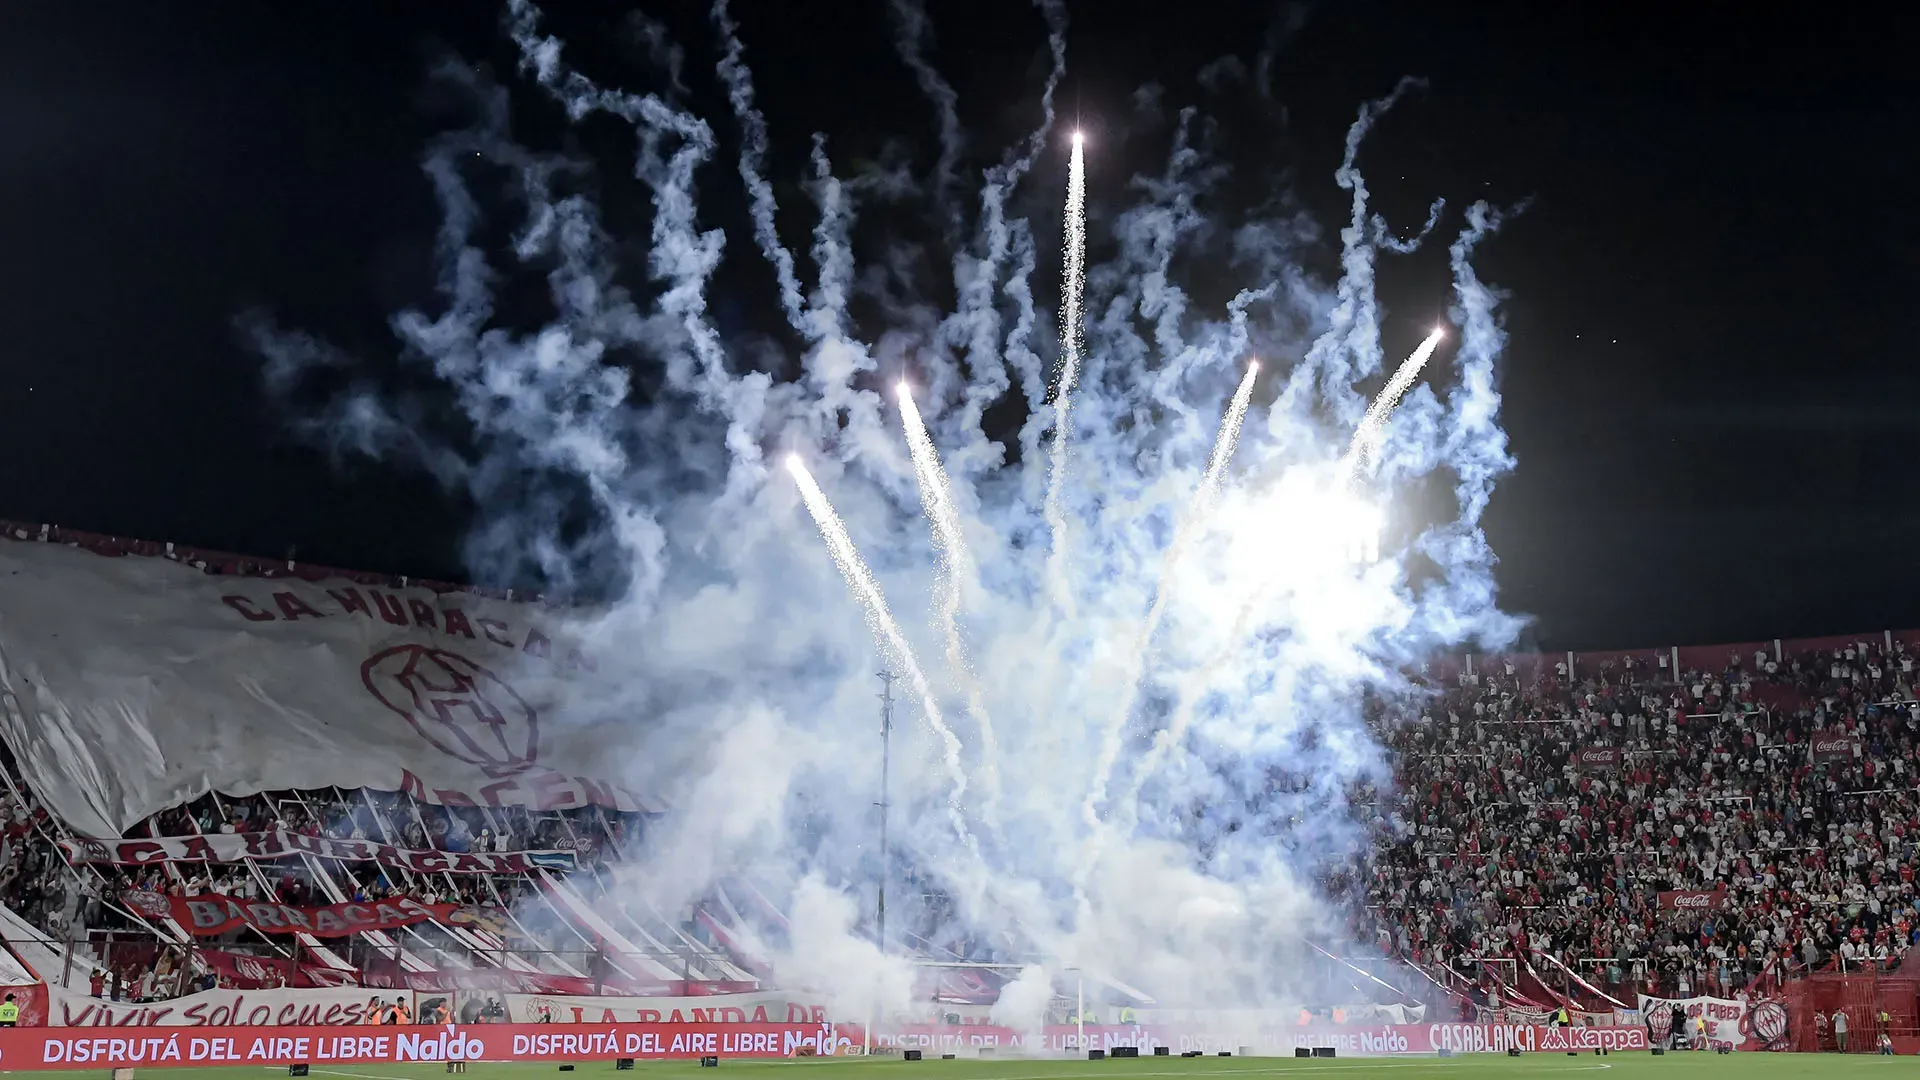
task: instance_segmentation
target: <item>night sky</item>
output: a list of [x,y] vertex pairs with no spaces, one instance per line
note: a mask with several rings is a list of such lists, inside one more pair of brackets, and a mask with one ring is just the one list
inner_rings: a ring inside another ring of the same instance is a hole
[[[1920,626],[1920,370],[1911,341],[1920,290],[1915,78],[1902,48],[1920,29],[1828,8],[1676,19],[1673,5],[1098,2],[1074,2],[1061,107],[1090,130],[1093,223],[1166,143],[1116,137],[1143,84],[1156,83],[1168,110],[1195,103],[1212,116],[1246,199],[1288,190],[1333,231],[1345,209],[1331,176],[1356,107],[1410,74],[1429,80],[1378,126],[1360,160],[1382,208],[1405,231],[1438,194],[1456,208],[1477,197],[1528,208],[1483,250],[1481,276],[1510,290],[1503,418],[1520,466],[1498,491],[1488,521],[1505,607],[1537,618],[1529,644],[1567,648],[1686,644]],[[434,204],[417,164],[423,143],[446,123],[425,74],[447,56],[512,76],[511,51],[487,2],[37,5],[12,12],[0,49],[0,462],[0,517],[253,553],[457,580],[466,510],[419,475],[366,463],[341,466],[287,436],[233,320],[256,306],[364,355],[393,355],[386,314],[431,299]],[[932,162],[934,114],[895,55],[883,0],[735,3],[774,143],[773,177],[798,177],[811,131],[827,131],[838,163],[883,153],[883,136]],[[956,87],[979,166],[1033,126],[1046,62],[1041,19],[1014,0],[929,4],[939,38],[934,60]],[[711,73],[715,50],[703,3],[652,6],[685,49],[689,91],[723,141],[704,175],[711,215],[740,214],[733,125]],[[1445,310],[1444,240],[1382,269],[1391,354]],[[552,28],[609,72],[650,78],[619,6],[553,8]],[[724,219],[732,234],[714,298],[716,319],[751,318],[721,292],[769,292],[746,230]],[[1027,194],[1058,203],[1062,158],[1044,161]],[[1051,304],[1058,280],[1043,266],[1034,287]]]

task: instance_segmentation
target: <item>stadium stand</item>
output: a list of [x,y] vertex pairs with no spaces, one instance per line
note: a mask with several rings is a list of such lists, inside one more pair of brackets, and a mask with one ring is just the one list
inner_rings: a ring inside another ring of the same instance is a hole
[[[1424,677],[1428,705],[1415,717],[1381,715],[1380,730],[1396,761],[1397,790],[1379,816],[1365,927],[1390,952],[1422,968],[1474,1007],[1609,1009],[1633,1005],[1640,995],[1767,998],[1803,975],[1896,975],[1920,933],[1913,880],[1920,811],[1914,636],[1885,633],[1866,640],[1852,638],[1613,654],[1475,658]],[[1912,989],[1890,992],[1889,1022],[1904,1039],[1915,1033]]]
[[[1317,947],[1326,987],[1368,989],[1371,1001],[1322,1010],[1338,1025],[1358,1006],[1391,1018],[1537,1019],[1563,1005],[1590,1023],[1620,1023],[1648,997],[1789,1001],[1793,1047],[1832,1047],[1835,1011],[1874,1020],[1909,1047],[1916,1038],[1916,980],[1906,956],[1920,935],[1913,876],[1920,834],[1920,704],[1915,695],[1920,632],[1607,653],[1444,658],[1409,678],[1414,693],[1373,703],[1372,721],[1395,766],[1391,788],[1354,794],[1373,816],[1371,864],[1328,877],[1328,893],[1350,900],[1353,942],[1339,954]],[[663,912],[611,884],[609,866],[642,839],[660,807],[469,805],[408,790],[326,786],[201,796],[138,821],[117,842],[78,834],[33,787],[12,746],[0,747],[0,985],[42,983],[104,1002],[164,1001],[197,991],[340,987],[585,996],[679,996],[763,990],[768,968],[745,942],[786,924],[769,888],[729,879],[683,911]],[[956,929],[937,884],[909,880],[898,931],[937,975],[924,990],[957,1023],[991,1005],[1019,942],[982,940]],[[454,591],[451,587],[1,523],[11,541],[179,563],[206,575]],[[341,933],[229,920],[185,927],[226,901],[269,902],[305,912],[351,903],[400,913],[395,919]],[[1099,989],[1116,1014],[1152,1002],[1117,983]],[[270,612],[226,598],[237,617],[273,622]]]
[[[488,873],[425,872],[371,861],[355,862],[307,855],[214,862],[166,861],[134,866],[95,861],[15,783],[7,757],[9,833],[0,844],[0,900],[26,926],[5,934],[11,945],[24,938],[49,982],[117,1000],[146,1001],[200,989],[359,985],[427,990],[485,982],[503,990],[571,994],[675,994],[752,989],[758,980],[732,962],[693,918],[672,921],[606,889],[605,862],[644,829],[637,816],[611,814],[598,807],[536,814],[520,808],[423,806],[396,792],[287,791],[234,800],[214,794],[158,815],[129,832],[129,838],[273,835],[380,843],[411,852],[474,853],[567,852],[578,867],[562,877],[545,869]],[[401,901],[487,913],[468,920],[432,920],[329,938],[276,934],[245,924],[211,937],[192,935],[142,897],[204,896],[301,906]]]

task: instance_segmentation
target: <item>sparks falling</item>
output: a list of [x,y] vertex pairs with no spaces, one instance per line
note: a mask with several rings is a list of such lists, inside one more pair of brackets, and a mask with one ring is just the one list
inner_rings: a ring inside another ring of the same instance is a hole
[[971,565],[952,496],[952,486],[914,400],[911,386],[903,380],[897,388],[903,426],[925,514],[932,530],[937,560],[935,594],[936,622],[943,641],[948,672],[965,694],[968,711],[979,733],[981,742],[982,815],[992,826],[998,799],[998,746],[978,678],[966,653],[959,623],[964,587]]
[[[1166,112],[1171,124],[1128,125],[1126,153],[1165,155],[1118,192],[1096,251],[1089,253],[1084,139],[1043,167],[1061,133],[1053,101],[1066,69],[1066,4],[1036,3],[1053,64],[1034,85],[1035,127],[1009,148],[967,142],[951,88],[932,68],[921,0],[894,0],[903,57],[941,113],[942,153],[932,185],[830,157],[832,122],[813,138],[802,202],[777,199],[799,162],[784,162],[757,104],[788,88],[754,84],[746,60],[766,47],[746,5],[714,2],[720,98],[683,83],[677,43],[661,85],[610,88],[573,65],[532,0],[505,0],[519,63],[475,91],[472,126],[431,143],[423,166],[440,206],[438,297],[391,315],[403,362],[431,381],[432,401],[381,399],[385,378],[340,378],[341,352],[263,318],[255,331],[275,396],[343,448],[423,466],[477,510],[467,555],[476,580],[534,582],[604,603],[571,616],[602,662],[562,680],[517,651],[511,678],[544,688],[569,738],[602,738],[629,791],[658,791],[676,807],[620,865],[606,902],[641,894],[656,911],[710,910],[785,986],[823,992],[836,1019],[925,1017],[949,976],[911,968],[902,935],[876,932],[881,888],[930,957],[986,948],[1035,961],[1001,996],[1002,1023],[1035,1026],[1067,967],[1138,1005],[1262,1007],[1302,1002],[1301,938],[1337,942],[1348,924],[1320,872],[1365,858],[1370,817],[1347,796],[1384,772],[1361,702],[1405,693],[1404,667],[1441,649],[1499,650],[1518,629],[1498,608],[1481,513],[1512,462],[1500,427],[1498,295],[1470,265],[1502,215],[1472,206],[1450,252],[1458,373],[1410,425],[1389,418],[1434,351],[1399,372],[1372,408],[1353,383],[1379,369],[1375,261],[1391,252],[1358,167],[1368,130],[1406,88],[1359,108],[1336,179],[1353,197],[1334,282],[1302,266],[1301,217],[1282,200],[1245,201],[1209,179],[1243,169],[1202,103]],[[519,97],[545,98],[572,122],[629,126],[620,167],[645,191],[643,216],[600,214],[594,138],[550,154],[515,142]],[[1064,280],[1041,284],[1032,196],[1066,182]],[[1395,486],[1426,480],[1455,497],[1382,552],[1379,525]],[[904,713],[885,759],[870,723],[875,652],[901,677]],[[784,462],[818,530],[806,531],[766,447],[819,448],[837,507],[799,460]],[[770,264],[774,305],[738,293],[754,276],[715,273],[742,256]],[[905,451],[879,373],[912,367],[919,394],[901,401]],[[743,183],[751,224],[733,236],[709,199]],[[1233,369],[1256,348],[1278,389],[1270,404],[1251,403],[1252,373]],[[766,330],[801,336],[799,364],[767,364]],[[423,404],[463,422],[444,444],[416,422]],[[874,857],[876,795],[891,807],[888,860]],[[929,586],[929,626],[887,608]],[[969,208],[958,178],[993,159]],[[1059,369],[1036,340],[1057,313]],[[812,226],[805,250],[781,241],[787,222]],[[502,300],[543,287],[554,311]],[[699,113],[707,99],[732,104],[732,124]]]
[[1053,602],[1068,619],[1073,615],[1074,603],[1066,565],[1068,538],[1062,496],[1071,443],[1071,398],[1078,378],[1082,359],[1086,237],[1085,208],[1086,191],[1082,133],[1073,133],[1065,212],[1065,245],[1062,287],[1060,372],[1053,396],[1053,427],[1044,514],[1052,539],[1047,564],[1048,587]]
[[1346,477],[1350,484],[1366,468],[1375,463],[1387,424],[1399,402],[1413,385],[1445,335],[1445,327],[1435,328],[1401,364],[1386,385],[1371,403],[1353,437],[1346,455]]
[[1139,688],[1154,637],[1170,599],[1176,589],[1181,560],[1195,539],[1207,529],[1211,510],[1219,494],[1225,470],[1235,451],[1259,372],[1258,362],[1250,362],[1223,418],[1207,468],[1162,557],[1158,584],[1151,604],[1122,667],[1124,684],[1122,703],[1109,720],[1104,733],[1092,783],[1082,807],[1082,818],[1091,831],[1076,877],[1076,884],[1082,884],[1096,856],[1103,831],[1101,814],[1113,768],[1120,753],[1123,734],[1138,699]]
[[959,740],[945,720],[931,686],[910,645],[890,611],[878,583],[858,551],[843,522],[797,453],[785,461],[807,508],[850,590],[860,601],[871,633],[904,674],[921,702],[924,717],[941,742],[944,762],[952,787],[948,803],[953,827],[961,840],[971,846],[975,843],[965,819],[964,800],[967,784]]

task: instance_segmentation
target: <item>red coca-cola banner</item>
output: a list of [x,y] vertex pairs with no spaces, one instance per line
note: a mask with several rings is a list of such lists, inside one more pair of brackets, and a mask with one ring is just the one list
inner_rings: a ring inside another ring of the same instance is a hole
[[275,860],[303,855],[348,862],[369,862],[429,874],[445,872],[487,874],[525,873],[537,868],[571,872],[577,864],[572,850],[536,850],[495,853],[405,849],[364,840],[339,839],[281,830],[262,832],[115,840],[70,839],[57,842],[71,862],[134,865],[170,862],[236,863],[245,859]]
[[265,933],[291,934],[306,933],[321,937],[339,937],[372,930],[382,930],[428,921],[500,931],[499,918],[486,910],[450,904],[429,905],[407,898],[307,907],[241,899],[215,894],[177,897],[137,890],[124,895],[129,905],[153,918],[171,918],[195,936],[216,936],[246,925]]
[[1695,891],[1683,890],[1663,891],[1659,893],[1659,905],[1662,909],[1673,910],[1721,910],[1727,906],[1728,894],[1724,888],[1711,891]]
[[1811,741],[1810,746],[1813,762],[1824,763],[1850,761],[1855,758],[1858,741],[1852,737],[1817,735]]
[[1573,764],[1581,770],[1597,772],[1609,772],[1619,770],[1624,760],[1624,751],[1618,747],[1587,747],[1575,751],[1572,756]]

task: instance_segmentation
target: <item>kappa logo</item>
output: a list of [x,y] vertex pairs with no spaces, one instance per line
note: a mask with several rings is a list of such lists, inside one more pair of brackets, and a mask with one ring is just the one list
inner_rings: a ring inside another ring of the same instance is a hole
[[449,650],[407,643],[377,652],[362,663],[362,684],[384,705],[407,720],[424,739],[445,754],[482,768],[490,776],[505,776],[524,771],[538,761],[538,712],[509,685],[485,667]]

